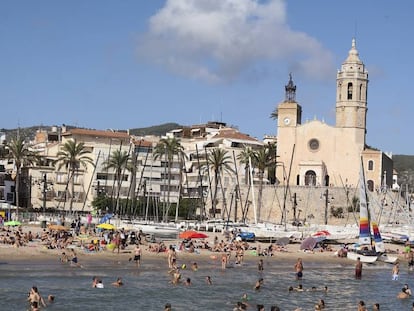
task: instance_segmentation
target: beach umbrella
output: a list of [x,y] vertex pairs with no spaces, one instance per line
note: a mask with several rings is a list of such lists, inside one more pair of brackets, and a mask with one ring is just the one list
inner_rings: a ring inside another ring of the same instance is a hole
[[275,243],[277,245],[281,246],[285,246],[289,244],[290,242],[290,238],[288,237],[281,237],[283,238],[279,238]]
[[302,242],[300,246],[300,249],[303,250],[313,250],[315,247],[317,243],[317,240],[313,237],[310,236],[310,237],[305,238]]
[[108,213],[104,215],[99,221],[100,225],[101,224],[105,223],[113,217],[113,214],[110,214]]
[[48,228],[49,230],[60,231],[66,231],[70,229],[66,227],[61,225],[49,225]]
[[21,224],[21,222],[17,221],[6,221],[8,222],[4,222],[4,226],[20,226]]
[[96,227],[98,228],[106,230],[112,230],[116,229],[114,225],[106,223],[101,223],[103,224],[100,224]]
[[199,239],[208,238],[208,235],[204,234],[205,233],[189,230],[180,233],[179,238],[182,239]]
[[325,236],[326,237],[331,235],[329,231],[325,230],[322,230],[318,231],[311,235],[315,237],[321,236]]

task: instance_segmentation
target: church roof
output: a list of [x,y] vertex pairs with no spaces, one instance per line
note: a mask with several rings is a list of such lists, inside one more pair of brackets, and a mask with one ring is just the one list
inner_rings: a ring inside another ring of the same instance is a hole
[[359,53],[357,49],[356,48],[356,41],[354,37],[352,40],[352,46],[348,54],[348,56],[345,62],[360,63],[361,63],[361,61],[359,57]]

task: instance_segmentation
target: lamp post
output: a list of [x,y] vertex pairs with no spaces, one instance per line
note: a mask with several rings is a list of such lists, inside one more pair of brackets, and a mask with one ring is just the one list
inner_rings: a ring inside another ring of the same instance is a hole
[[46,213],[46,207],[47,185],[47,175],[45,172],[43,175],[43,191],[42,189],[43,195],[43,212],[45,216]]
[[329,195],[328,188],[327,188],[324,195],[325,195],[325,216],[324,214],[325,218],[325,225],[329,224],[328,223],[328,205],[329,201],[328,196]]

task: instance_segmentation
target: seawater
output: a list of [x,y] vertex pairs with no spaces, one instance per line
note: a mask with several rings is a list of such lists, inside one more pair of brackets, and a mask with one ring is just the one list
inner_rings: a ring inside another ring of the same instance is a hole
[[[29,289],[35,284],[44,298],[51,294],[55,295],[56,301],[45,309],[50,310],[126,310],[163,310],[166,303],[171,303],[174,310],[233,310],[235,304],[245,292],[249,295],[250,310],[255,310],[258,303],[264,304],[268,311],[272,304],[276,304],[283,310],[291,311],[300,306],[304,311],[312,309],[319,298],[325,299],[327,310],[356,310],[358,301],[364,300],[370,311],[374,303],[379,303],[382,310],[411,310],[412,299],[400,300],[395,297],[404,284],[414,287],[414,275],[402,266],[399,281],[391,281],[391,265],[380,263],[364,266],[362,280],[354,280],[354,267],[338,259],[338,263],[309,263],[304,259],[305,270],[303,280],[299,282],[294,277],[292,262],[286,262],[266,257],[264,272],[260,275],[257,270],[257,261],[248,261],[243,266],[230,268],[222,272],[219,260],[199,260],[199,271],[192,271],[188,268],[182,271],[182,279],[190,277],[193,283],[189,288],[182,284],[175,286],[169,283],[170,277],[167,272],[166,260],[154,260],[146,262],[144,258],[141,268],[136,268],[133,262],[112,260],[83,262],[83,268],[75,268],[57,261],[37,262],[5,261],[0,263],[0,310],[11,311],[16,310],[20,311],[29,309],[26,299]],[[320,291],[288,292],[288,286],[297,286],[300,282],[306,290],[315,285],[319,289],[326,285],[329,289],[327,293]],[[105,289],[91,288],[92,276],[102,277]],[[254,291],[253,286],[259,277],[264,277],[264,285],[258,292]],[[118,288],[109,285],[119,276],[123,278],[125,286]],[[205,278],[208,274],[212,277],[213,285],[206,285]],[[191,261],[186,262],[179,260],[180,264],[185,263],[190,267]]]

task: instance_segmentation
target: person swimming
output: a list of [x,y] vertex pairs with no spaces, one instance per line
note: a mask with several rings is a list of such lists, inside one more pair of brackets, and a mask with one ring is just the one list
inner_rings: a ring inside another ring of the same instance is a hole
[[212,285],[212,280],[210,276],[206,276],[206,282],[208,285]]
[[260,290],[260,289],[264,282],[263,278],[259,278],[261,279],[258,279],[258,281],[256,281],[254,288],[256,290]]
[[112,285],[116,287],[119,287],[124,285],[123,281],[122,283],[122,278],[120,277],[118,277],[116,281],[111,284]]
[[401,292],[398,293],[397,298],[401,299],[405,299],[410,297],[412,294],[411,290],[408,286],[408,284],[405,284],[403,288],[402,287]]

